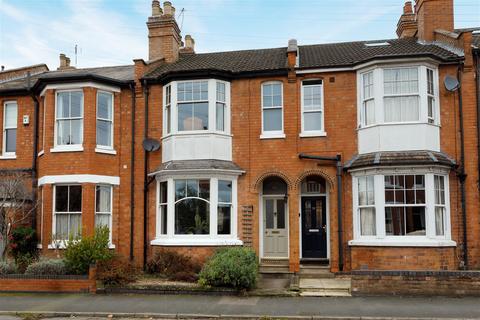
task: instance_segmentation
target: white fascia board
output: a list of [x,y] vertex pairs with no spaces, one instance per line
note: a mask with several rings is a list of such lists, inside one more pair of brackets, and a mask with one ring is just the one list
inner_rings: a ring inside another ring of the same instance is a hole
[[44,176],[38,179],[38,184],[39,186],[47,184],[62,184],[75,183],[79,184],[86,183],[99,184],[120,185],[120,177],[116,176],[95,175],[85,174],[79,174],[77,175],[60,175]]
[[121,91],[120,87],[102,84],[93,81],[90,81],[86,82],[79,82],[67,83],[49,84],[45,86],[45,87],[40,94],[40,96],[44,96],[46,91],[50,89],[59,90],[70,90],[82,88],[86,87],[90,87],[97,88],[97,89],[111,92],[121,92]]

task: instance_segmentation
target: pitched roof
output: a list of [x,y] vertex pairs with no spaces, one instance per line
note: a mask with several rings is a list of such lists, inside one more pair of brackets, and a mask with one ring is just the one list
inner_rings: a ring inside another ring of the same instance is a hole
[[210,170],[231,171],[235,171],[242,172],[243,170],[238,165],[231,161],[206,159],[204,160],[181,160],[169,161],[162,164],[155,172],[176,172],[181,171],[204,170]]
[[[370,60],[400,57],[408,57],[429,56],[445,62],[460,59],[456,54],[434,44],[423,44],[412,38],[395,39],[372,41],[364,41],[324,44],[315,45],[299,46],[299,68],[351,67]],[[233,75],[252,72],[261,72],[277,70],[285,70],[287,66],[287,47],[279,48],[195,54],[181,54],[179,60],[175,63],[161,65],[144,77],[148,79],[159,78],[168,74],[210,70],[227,72]],[[388,43],[388,45],[367,45],[372,44]]]
[[[51,81],[57,79],[65,80],[72,79],[76,79],[84,77],[95,77],[101,79],[110,80],[116,82],[128,82],[134,80],[134,65],[126,65],[124,66],[101,67],[95,68],[73,69],[49,71],[43,72],[32,76],[30,80],[30,84],[32,87],[40,80]],[[12,91],[23,91],[28,89],[28,81],[26,76],[19,79],[17,79],[0,83],[0,93]]]
[[440,165],[452,167],[456,164],[454,160],[446,154],[442,152],[426,151],[402,151],[400,152],[377,152],[359,155],[355,156],[346,163],[344,167],[349,170],[368,167],[375,167],[400,165]]

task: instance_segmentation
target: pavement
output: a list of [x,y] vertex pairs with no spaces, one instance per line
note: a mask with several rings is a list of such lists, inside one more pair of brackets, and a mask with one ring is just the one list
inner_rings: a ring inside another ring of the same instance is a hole
[[401,318],[459,318],[480,319],[480,299],[476,297],[453,298],[439,297],[297,297],[246,297],[191,295],[145,295],[139,294],[121,295],[55,294],[0,294],[0,316],[13,316],[17,313],[22,314],[38,313],[53,316],[67,316],[72,314],[85,317],[104,316],[112,314],[116,317],[132,318],[145,317],[163,318],[182,317],[195,319],[201,317],[222,318],[234,318],[238,316],[265,317],[299,318],[310,319],[314,316],[325,319],[338,318],[360,319],[360,317],[375,317],[384,319]]

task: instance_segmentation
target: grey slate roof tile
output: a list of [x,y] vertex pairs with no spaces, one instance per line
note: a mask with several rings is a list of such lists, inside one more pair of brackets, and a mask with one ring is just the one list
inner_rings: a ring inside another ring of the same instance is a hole
[[238,165],[231,161],[204,159],[206,160],[181,160],[169,161],[164,163],[154,171],[158,172],[162,171],[163,172],[189,170],[202,170],[213,169],[217,170],[240,171],[244,171]]
[[443,152],[425,151],[403,151],[399,152],[377,152],[359,155],[355,155],[351,160],[346,163],[344,167],[349,170],[367,167],[380,166],[393,166],[401,164],[402,165],[440,165],[452,167],[456,165],[455,161],[449,156]]

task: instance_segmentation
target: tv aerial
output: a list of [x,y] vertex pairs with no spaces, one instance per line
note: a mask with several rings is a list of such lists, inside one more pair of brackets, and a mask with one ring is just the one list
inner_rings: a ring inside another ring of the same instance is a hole
[[160,142],[157,140],[150,138],[145,138],[142,143],[143,149],[147,152],[152,152],[156,151],[160,149]]

